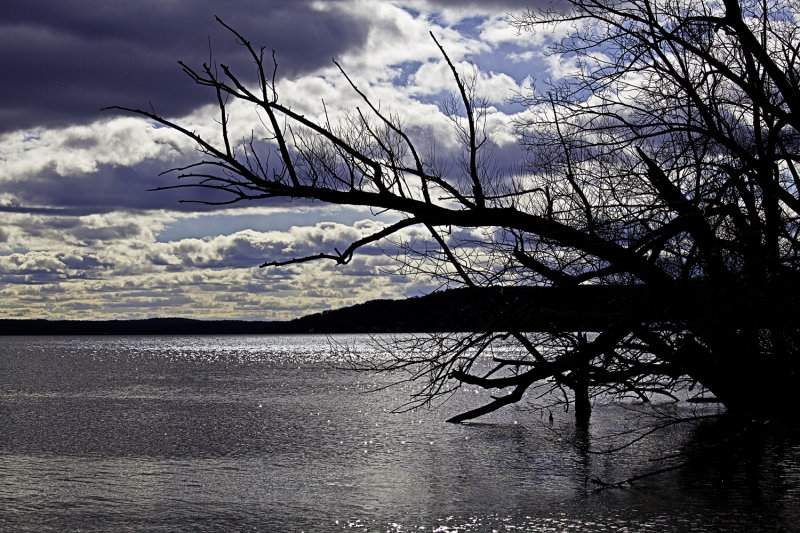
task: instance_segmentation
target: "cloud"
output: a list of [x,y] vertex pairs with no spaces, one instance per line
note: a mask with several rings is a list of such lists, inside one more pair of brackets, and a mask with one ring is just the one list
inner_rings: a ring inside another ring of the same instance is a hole
[[[256,0],[232,0],[222,3],[211,0],[141,0],[133,3],[92,0],[76,3],[48,0],[33,3],[23,0],[8,0],[4,5],[4,15],[0,27],[0,48],[3,54],[5,71],[26,83],[5,83],[0,90],[0,132],[39,127],[57,127],[96,120],[102,107],[112,105],[146,106],[152,100],[165,115],[183,115],[210,99],[206,92],[192,89],[176,62],[180,60],[198,66],[208,59],[209,36],[218,58],[251,73],[250,63],[228,33],[213,21],[215,14],[244,34],[280,52],[282,75],[293,76],[315,70],[365,39],[366,26],[345,11],[316,9],[312,1],[278,0],[267,3]],[[188,87],[180,91],[173,90],[177,86]]]
[[558,4],[558,0],[419,0],[411,0],[403,3],[404,5],[424,13],[434,14],[445,22],[454,25],[471,18],[478,17],[489,17],[504,16],[510,13],[518,13],[530,9],[551,8]]
[[[376,274],[396,269],[393,260],[375,247],[367,248],[349,264],[338,266],[329,261],[278,268],[259,269],[257,265],[266,259],[286,259],[346,247],[352,240],[383,227],[381,221],[367,219],[351,225],[323,222],[310,226],[294,226],[282,231],[264,231],[245,230],[205,239],[189,238],[159,243],[155,235],[178,214],[151,215],[112,212],[101,215],[48,219],[42,215],[13,214],[5,254],[0,250],[0,298],[4,302],[5,316],[97,318],[126,318],[148,316],[191,316],[201,318],[286,319],[333,307],[338,307],[376,298],[397,298],[420,293],[422,285],[411,279],[401,281]],[[23,244],[39,249],[23,249]]]
[[19,180],[45,172],[51,172],[59,176],[67,176],[96,173],[102,166],[130,167],[149,159],[175,160],[181,152],[191,148],[191,144],[167,128],[155,128],[142,119],[127,117],[110,120],[101,120],[89,126],[74,126],[58,129],[42,129],[37,131],[17,132],[4,136],[0,145],[0,161],[2,165],[2,180]]
[[[0,297],[6,317],[139,318],[145,316],[189,316],[201,318],[288,318],[370,299],[415,296],[433,289],[430,276],[400,276],[392,256],[404,252],[394,241],[365,247],[346,266],[327,261],[259,270],[259,263],[343,250],[354,240],[377,230],[390,218],[374,218],[365,210],[337,210],[302,201],[287,204],[282,199],[215,208],[178,200],[223,200],[198,190],[144,191],[177,183],[174,175],[158,176],[162,171],[192,161],[199,153],[183,138],[140,118],[99,111],[102,106],[117,104],[156,109],[210,139],[219,139],[215,94],[193,85],[175,63],[179,58],[196,67],[209,59],[209,35],[215,58],[252,82],[252,61],[212,16],[217,14],[257,44],[276,49],[281,101],[309,117],[336,119],[364,104],[330,61],[336,57],[354,80],[384,112],[397,114],[422,153],[435,152],[447,171],[455,175],[462,152],[442,104],[442,96],[455,90],[449,71],[428,32],[432,31],[463,74],[476,71],[479,93],[489,96],[486,123],[498,165],[504,168],[522,156],[510,124],[516,113],[504,100],[522,85],[524,65],[504,62],[513,54],[539,53],[537,36],[518,36],[504,21],[508,13],[530,7],[528,2],[370,1],[363,0],[297,1],[143,0],[129,3],[88,0],[80,3],[8,0],[0,27],[0,48],[14,82],[0,86],[0,210],[4,223],[0,230]],[[261,121],[248,105],[229,105],[231,134],[235,140],[263,130]],[[398,234],[399,241],[425,243],[430,236],[415,227]]]
[[[323,101],[334,117],[363,103],[329,61],[332,53],[342,52],[344,67],[381,108],[400,114],[408,131],[424,145],[435,139],[440,156],[457,148],[454,134],[435,102],[423,99],[456,89],[439,51],[427,33],[433,29],[454,60],[488,50],[486,42],[435,22],[428,14],[415,14],[388,2],[279,2],[257,8],[242,0],[229,7],[231,23],[258,42],[276,39],[291,43],[288,61],[278,52],[282,75],[279,89],[286,104],[321,120],[324,115]],[[143,194],[146,189],[175,184],[174,175],[158,176],[161,171],[187,162],[196,152],[184,137],[135,117],[102,116],[84,111],[74,114],[78,124],[61,127],[43,127],[52,123],[47,119],[35,128],[13,131],[0,138],[0,209],[27,212],[56,207],[71,213],[106,212],[123,209],[202,209],[196,204],[178,204],[179,199],[228,200],[222,196],[188,190]],[[127,43],[142,48],[137,56],[158,58],[173,51],[193,50],[198,63],[207,59],[207,43],[189,44],[203,26],[196,17],[212,4],[202,1],[188,9],[184,1],[153,5],[146,1],[139,8],[151,7],[140,25],[127,26],[123,19],[131,8],[116,2],[94,11],[85,3],[86,17],[57,5],[50,10],[36,9],[10,17],[6,23],[11,28],[35,33],[27,37],[37,46],[50,46],[67,55],[61,63],[87,63],[82,56],[91,57],[101,70],[103,53],[71,53],[71,46],[59,46],[60,38],[78,42]],[[162,86],[170,95],[149,100],[165,115],[182,114],[178,122],[212,140],[219,138],[216,106],[202,106],[191,83],[129,65],[125,69]],[[499,71],[479,72],[479,90],[500,106],[518,87],[511,77]],[[232,139],[246,138],[263,125],[249,105],[230,105]],[[224,33],[220,53],[237,73],[253,70],[244,50]],[[347,37],[319,51],[320,42],[297,44],[297,33],[286,29],[291,26],[320,34],[321,43],[333,40],[338,31]],[[74,79],[91,84],[117,84],[117,74],[80,73],[81,65]],[[49,98],[32,97],[35,106],[61,105],[62,91],[53,92]],[[190,30],[183,25],[164,36],[162,30],[177,21],[198,23]],[[37,89],[44,83],[34,71],[25,85]],[[398,79],[410,64],[419,67],[401,84]],[[146,106],[143,88],[133,87],[138,103]],[[458,65],[461,71],[473,70],[469,62]],[[173,59],[168,68],[179,71]],[[507,132],[494,138],[508,140]],[[324,54],[324,61],[311,57]],[[257,30],[255,21],[265,22]],[[286,23],[278,29],[276,20]]]

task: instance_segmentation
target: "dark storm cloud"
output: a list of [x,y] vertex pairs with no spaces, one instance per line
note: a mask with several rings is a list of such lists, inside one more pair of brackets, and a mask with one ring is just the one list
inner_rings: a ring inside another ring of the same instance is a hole
[[[15,212],[73,215],[82,215],[94,213],[103,213],[119,209],[157,209],[162,208],[173,209],[178,208],[180,199],[186,198],[189,194],[176,191],[168,191],[145,193],[148,189],[173,183],[157,173],[165,169],[157,163],[147,162],[135,168],[123,167],[101,167],[98,172],[89,174],[76,174],[68,178],[59,175],[53,170],[40,172],[20,182],[0,183],[0,192],[13,192],[18,199],[20,206],[7,206],[5,210]],[[59,206],[52,209],[26,206]],[[198,209],[192,206],[193,211]]]
[[108,263],[102,261],[93,256],[71,256],[63,253],[55,255],[65,266],[68,269],[80,271],[87,271],[100,268],[106,268],[112,266]]
[[164,116],[182,114],[207,101],[208,93],[193,87],[177,65],[179,59],[190,65],[199,65],[209,57],[208,36],[218,61],[226,62],[242,73],[252,66],[231,36],[213,20],[215,14],[256,43],[277,50],[281,74],[293,75],[311,70],[329,62],[331,58],[364,41],[366,25],[334,9],[320,11],[312,9],[309,2],[294,0],[226,0],[138,0],[134,2],[91,0],[68,2],[61,0],[5,0],[0,25],[0,51],[3,57],[5,82],[0,88],[0,133],[24,128],[86,123],[98,117],[100,107],[112,105],[147,106],[150,100]]
[[[117,210],[142,211],[160,209],[193,212],[212,211],[216,207],[193,202],[198,199],[207,202],[230,200],[230,196],[220,192],[200,191],[193,189],[151,190],[158,187],[171,186],[178,182],[173,175],[158,175],[168,166],[159,161],[148,161],[133,167],[101,165],[96,173],[76,173],[68,177],[61,176],[53,170],[42,171],[19,182],[0,182],[0,193],[13,193],[17,199],[18,205],[0,206],[0,211],[35,214],[80,216],[96,213],[106,213]],[[259,201],[259,206],[282,205],[286,203],[279,199]],[[251,207],[251,203],[236,204],[241,207]],[[301,207],[304,202],[296,203]]]

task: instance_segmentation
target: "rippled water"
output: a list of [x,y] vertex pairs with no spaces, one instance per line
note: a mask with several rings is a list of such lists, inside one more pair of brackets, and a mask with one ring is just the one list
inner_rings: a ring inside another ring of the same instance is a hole
[[[574,435],[569,414],[558,413],[552,427],[531,410],[511,409],[476,425],[445,424],[447,416],[482,401],[477,392],[466,392],[439,409],[394,414],[389,411],[407,400],[408,388],[401,387],[371,392],[391,378],[343,370],[322,336],[104,337],[5,337],[0,342],[0,531],[718,531],[793,531],[800,521],[800,444],[796,438],[768,436],[747,441],[691,465],[621,489],[593,492],[592,479],[617,480],[662,465],[651,461],[715,431],[713,427],[666,432],[613,456],[581,454],[569,441]],[[624,427],[637,417],[631,406],[610,405],[597,407],[591,432],[596,435]],[[367,351],[366,337],[339,338]]]

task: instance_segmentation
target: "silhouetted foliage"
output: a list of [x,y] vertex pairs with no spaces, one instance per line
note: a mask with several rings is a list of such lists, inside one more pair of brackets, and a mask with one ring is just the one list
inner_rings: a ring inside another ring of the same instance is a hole
[[[445,175],[402,128],[400,118],[385,114],[353,83],[364,104],[340,123],[314,120],[280,103],[275,80],[277,63],[231,28],[254,62],[259,84],[250,87],[225,65],[182,66],[193,81],[217,93],[219,138],[206,138],[152,111],[124,108],[180,132],[197,144],[201,154],[195,163],[174,170],[182,182],[165,188],[194,187],[230,194],[225,203],[278,197],[371,207],[395,213],[397,221],[339,251],[323,250],[317,255],[264,263],[265,268],[325,259],[346,265],[362,246],[393,238],[407,253],[399,258],[403,272],[432,276],[445,286],[488,287],[546,287],[551,301],[578,297],[569,317],[528,304],[527,296],[504,301],[485,330],[400,340],[386,347],[393,357],[367,364],[376,370],[406,371],[423,385],[413,402],[426,405],[466,384],[501,391],[491,403],[452,419],[465,421],[522,399],[527,390],[543,385],[567,392],[565,402],[578,401],[578,423],[587,423],[591,397],[603,394],[647,400],[655,396],[716,398],[732,412],[759,418],[794,414],[798,405],[800,328],[780,311],[797,303],[800,129],[800,32],[791,0],[676,0],[566,0],[557,10],[525,13],[513,20],[521,31],[561,32],[549,50],[574,66],[564,78],[521,96],[530,113],[516,125],[529,154],[524,175],[498,175],[483,121],[486,110],[469,78],[460,74],[440,47],[451,71],[458,107],[450,113],[464,150],[459,176]],[[245,139],[231,138],[228,107],[235,101],[250,103],[262,126]],[[413,226],[427,230],[429,242],[403,241],[403,231]],[[517,347],[489,360],[489,367],[479,364],[498,342]]]

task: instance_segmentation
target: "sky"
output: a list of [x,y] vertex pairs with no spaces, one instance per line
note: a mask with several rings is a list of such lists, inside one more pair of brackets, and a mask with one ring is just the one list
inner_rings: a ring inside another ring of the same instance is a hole
[[101,319],[180,317],[203,319],[283,320],[375,299],[419,296],[440,288],[429,277],[401,275],[386,247],[368,247],[347,265],[318,262],[279,268],[259,268],[260,263],[339,249],[381,223],[369,210],[273,201],[212,208],[178,201],[197,198],[198,191],[147,191],[174,182],[160,173],[196,156],[192,145],[169,130],[130,115],[100,109],[113,105],[148,108],[198,129],[212,128],[218,115],[210,93],[192,84],[176,61],[198,66],[212,57],[244,73],[251,65],[243,50],[214,19],[215,14],[256,44],[275,50],[279,66],[278,89],[292,108],[320,114],[322,99],[330,109],[351,109],[357,99],[331,63],[334,58],[384,108],[400,114],[406,127],[422,130],[444,156],[456,147],[441,105],[453,89],[440,53],[428,33],[432,31],[462,72],[478,72],[478,90],[491,104],[488,121],[499,160],[510,166],[525,156],[516,145],[512,121],[522,110],[509,99],[530,86],[533,80],[557,76],[562,64],[543,55],[546,36],[518,32],[508,24],[509,16],[550,0],[465,1],[445,0],[372,1],[360,0],[133,0],[125,3],[102,0],[6,0],[0,24],[0,51],[5,73],[0,95],[0,318]]

